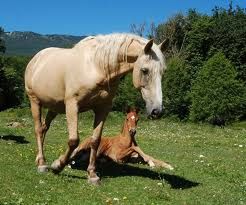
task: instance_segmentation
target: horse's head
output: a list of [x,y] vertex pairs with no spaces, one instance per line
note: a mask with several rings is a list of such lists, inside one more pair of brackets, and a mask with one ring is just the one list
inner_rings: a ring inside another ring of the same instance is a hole
[[134,65],[133,74],[133,83],[136,88],[141,90],[142,97],[145,101],[148,116],[152,118],[157,118],[161,116],[162,110],[162,95],[161,80],[163,71],[166,67],[164,57],[162,53],[167,47],[168,41],[166,40],[158,46],[158,45],[154,44],[153,39],[148,41],[148,42],[140,53]]
[[126,119],[127,127],[131,137],[134,137],[136,133],[137,124],[139,119],[138,113],[139,111],[139,109],[133,108],[128,107],[126,110],[127,114]]

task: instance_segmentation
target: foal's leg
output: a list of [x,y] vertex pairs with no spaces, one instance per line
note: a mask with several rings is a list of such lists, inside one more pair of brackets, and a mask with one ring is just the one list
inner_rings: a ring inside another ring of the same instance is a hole
[[87,169],[88,173],[88,182],[94,184],[98,184],[100,179],[97,175],[95,171],[96,167],[95,167],[97,152],[101,139],[102,131],[104,123],[109,112],[109,109],[107,109],[104,107],[103,109],[95,111],[94,128],[93,134],[91,138],[91,151],[90,156],[89,165]]
[[66,113],[68,132],[69,134],[68,147],[64,155],[62,155],[56,160],[52,163],[51,168],[52,169],[54,173],[58,173],[62,171],[65,166],[68,162],[71,154],[76,147],[77,147],[79,143],[78,130],[78,108],[77,101],[74,99],[70,99],[66,101]]
[[43,172],[47,171],[47,167],[45,164],[45,160],[43,152],[43,132],[41,120],[41,106],[38,100],[39,99],[33,98],[35,97],[30,97],[31,110],[34,122],[34,127],[36,139],[37,143],[38,151],[36,158],[36,163],[38,167],[38,172]]
[[77,147],[72,153],[70,157],[70,161],[71,160],[76,157],[77,154],[83,151],[85,151],[89,149],[90,149],[91,139],[92,138],[86,138],[83,142],[78,145]]
[[154,166],[166,168],[172,170],[174,169],[171,165],[165,162],[154,158],[144,153],[140,148],[141,147],[136,146],[132,146],[132,150],[133,150],[139,154],[143,159],[146,163],[148,163],[150,167],[154,167]]

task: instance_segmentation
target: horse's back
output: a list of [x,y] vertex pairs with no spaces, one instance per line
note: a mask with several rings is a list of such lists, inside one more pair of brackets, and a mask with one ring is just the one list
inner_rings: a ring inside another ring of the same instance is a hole
[[64,74],[67,67],[72,65],[68,65],[68,62],[73,62],[73,55],[71,49],[52,48],[48,48],[41,51],[34,56],[27,66],[25,74],[25,87],[28,95],[34,96],[44,103],[47,102],[53,104],[53,102],[58,103],[64,101],[65,92],[64,85]]

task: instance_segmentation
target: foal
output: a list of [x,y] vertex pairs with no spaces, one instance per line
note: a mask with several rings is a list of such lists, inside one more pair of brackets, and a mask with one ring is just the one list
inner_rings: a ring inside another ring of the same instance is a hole
[[[137,144],[135,138],[137,123],[139,119],[138,110],[133,108],[128,108],[127,113],[121,133],[117,136],[113,137],[102,137],[97,153],[97,157],[102,158],[100,157],[105,157],[111,159],[117,163],[136,162],[142,162],[146,163],[151,167],[156,167],[154,166],[166,168],[171,170],[174,168],[165,162],[154,158],[144,153]],[[90,148],[91,138],[86,138],[73,152],[70,159],[70,162],[77,161],[88,161],[90,152]]]

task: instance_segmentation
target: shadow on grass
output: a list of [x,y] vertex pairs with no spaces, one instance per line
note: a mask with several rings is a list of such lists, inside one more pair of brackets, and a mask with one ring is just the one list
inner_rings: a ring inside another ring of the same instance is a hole
[[0,140],[11,141],[13,141],[18,144],[26,144],[30,143],[29,141],[25,140],[25,137],[23,136],[7,135],[0,135]]
[[61,175],[59,176],[66,177],[74,179],[87,179],[87,177],[80,176],[68,174],[62,173],[58,175]]
[[[133,165],[127,164],[119,164],[112,161],[103,164],[102,163],[98,163],[98,171],[101,178],[111,178],[118,177],[131,176],[135,176],[149,178],[153,180],[164,180],[174,189],[186,189],[198,186],[201,183],[191,181],[179,176],[171,174],[163,173],[161,173],[157,171],[146,168],[138,167]],[[74,169],[85,170],[87,169],[87,164],[85,163],[74,166],[76,165],[72,165],[73,170]]]

